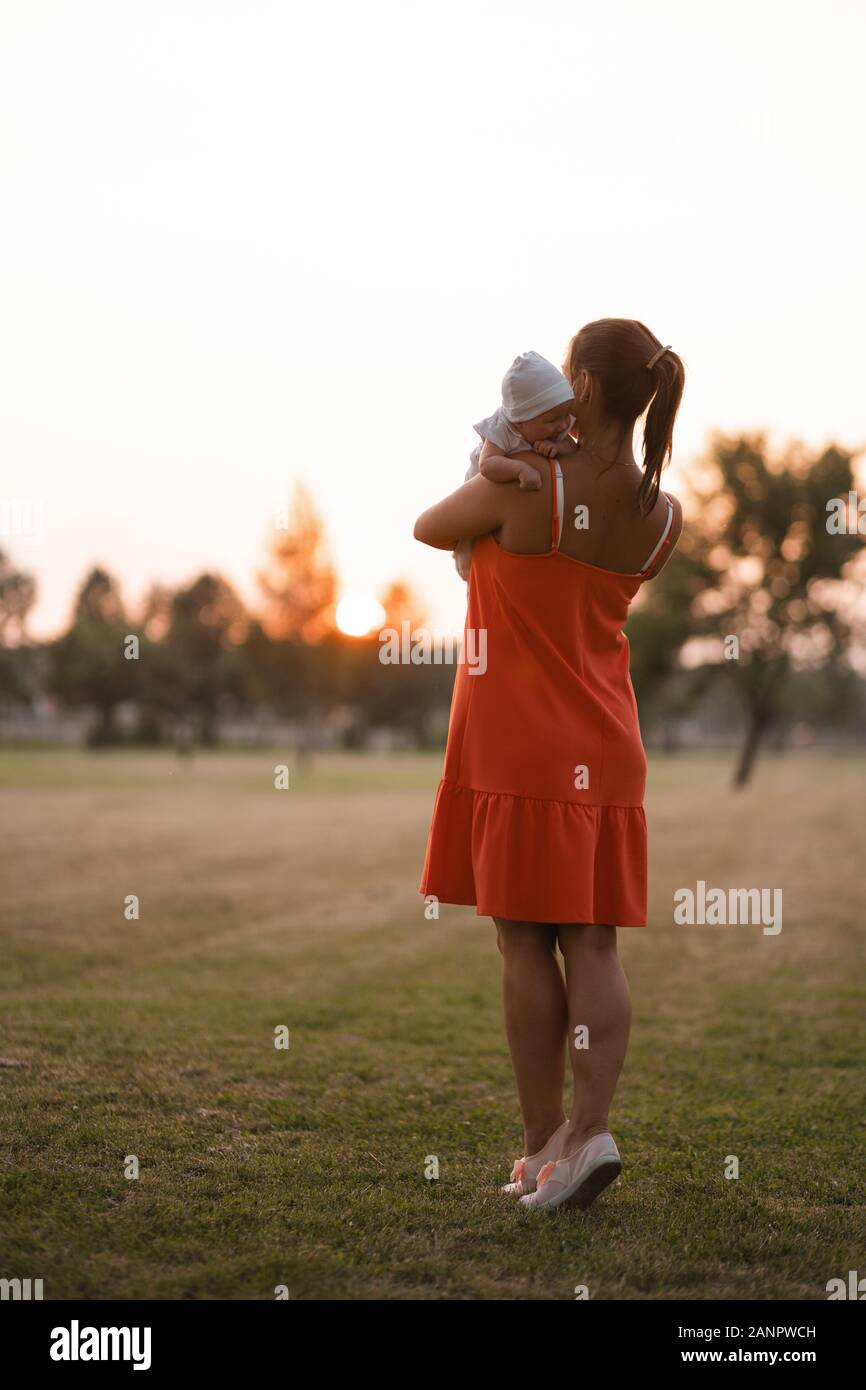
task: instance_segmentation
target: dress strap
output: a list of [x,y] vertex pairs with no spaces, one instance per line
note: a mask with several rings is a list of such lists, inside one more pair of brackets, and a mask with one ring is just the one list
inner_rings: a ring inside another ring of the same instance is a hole
[[668,508],[666,522],[661,536],[642,569],[637,572],[642,576],[648,572],[660,554],[668,546],[670,539],[670,533],[673,520],[673,507],[668,493],[664,493]]
[[559,549],[563,525],[564,507],[564,482],[561,468],[558,458],[554,457],[549,460],[551,469],[552,491],[552,527],[551,531],[552,547],[554,551]]

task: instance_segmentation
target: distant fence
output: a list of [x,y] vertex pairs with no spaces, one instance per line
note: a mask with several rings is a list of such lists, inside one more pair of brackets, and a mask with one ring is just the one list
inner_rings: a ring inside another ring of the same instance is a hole
[[92,714],[71,714],[67,717],[53,717],[49,719],[25,716],[0,718],[0,744],[29,743],[43,743],[47,745],[83,745],[93,722]]
[[[386,752],[417,747],[417,740],[412,731],[403,727],[377,724],[359,726],[346,710],[310,722],[287,721],[264,715],[256,717],[223,717],[217,720],[216,730],[219,744],[228,748],[282,747],[297,748],[305,752],[350,747]],[[95,720],[92,711],[0,714],[0,745],[85,746]],[[641,731],[647,749],[670,750],[704,747],[737,748],[743,741],[743,728],[711,719],[693,717],[653,722]],[[767,749],[822,747],[854,748],[866,746],[866,726],[836,726],[799,721],[772,728],[762,744]],[[445,746],[448,709],[442,709],[440,718],[430,718],[429,730],[436,745]],[[119,724],[122,742],[132,746],[147,746],[136,741],[133,722],[122,719]],[[167,738],[161,746],[171,748],[174,742],[188,746],[188,738]],[[178,734],[189,728],[181,723]]]
[[[270,747],[295,748],[305,752],[347,747],[347,732],[356,727],[344,718],[323,719],[309,722],[287,721],[262,716],[257,718],[222,717],[215,722],[218,744],[225,747],[255,748]],[[95,722],[93,712],[83,711],[68,714],[26,714],[0,715],[0,746],[31,745],[84,747]],[[378,751],[388,751],[413,748],[417,742],[410,731],[399,727],[369,725],[351,739],[352,745]],[[159,748],[189,747],[188,724],[179,723],[174,738],[168,730]],[[120,719],[118,726],[121,746],[153,746],[135,737],[135,725]],[[441,740],[443,744],[447,727],[447,709],[441,722]]]

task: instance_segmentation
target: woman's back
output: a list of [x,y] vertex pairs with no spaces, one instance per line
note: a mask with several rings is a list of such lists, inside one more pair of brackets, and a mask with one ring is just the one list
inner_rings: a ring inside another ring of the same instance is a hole
[[[606,466],[579,451],[560,460],[563,483],[560,503],[563,521],[559,546],[562,553],[585,564],[620,574],[638,575],[664,534],[670,538],[652,571],[656,574],[669,557],[682,527],[680,503],[671,498],[672,520],[666,533],[669,508],[666,494],[660,491],[651,513],[642,517],[638,505],[638,493],[643,475],[635,463]],[[541,554],[551,548],[550,518],[554,507],[552,473],[545,461],[532,453],[521,456],[541,469],[542,487],[534,493],[515,493],[507,518],[496,536],[502,548],[521,554]]]
[[[601,478],[583,460],[565,477],[558,461],[539,460],[546,485],[536,494],[517,494],[515,508],[508,511],[498,539],[491,535],[474,542],[466,633],[484,633],[488,648],[484,673],[461,669],[455,691],[445,777],[475,789],[568,801],[632,805],[642,802],[645,764],[629,670],[629,646],[623,630],[631,601],[641,586],[648,561],[663,561],[670,549],[672,510],[665,495],[660,500],[665,515],[661,539],[655,534],[654,517],[640,518],[629,469],[622,467],[613,483]],[[570,758],[580,753],[593,771],[586,783],[575,787]],[[631,525],[614,525],[611,510],[627,503]],[[546,535],[535,532],[539,512]],[[563,758],[563,736],[570,751]],[[521,514],[531,518],[521,528]]]

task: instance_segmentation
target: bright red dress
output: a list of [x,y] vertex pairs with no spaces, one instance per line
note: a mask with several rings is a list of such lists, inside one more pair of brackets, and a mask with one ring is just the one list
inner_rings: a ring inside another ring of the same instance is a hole
[[519,554],[502,549],[491,534],[474,542],[463,653],[483,654],[479,634],[486,632],[486,671],[461,662],[455,678],[443,775],[437,791],[419,891],[447,903],[476,905],[477,914],[516,920],[646,926],[647,832],[643,804],[647,766],[629,668],[629,643],[622,629],[631,601],[670,540],[671,504],[665,530],[643,570],[633,575],[612,572],[565,555],[558,548],[561,502],[553,485],[552,550],[541,554]]

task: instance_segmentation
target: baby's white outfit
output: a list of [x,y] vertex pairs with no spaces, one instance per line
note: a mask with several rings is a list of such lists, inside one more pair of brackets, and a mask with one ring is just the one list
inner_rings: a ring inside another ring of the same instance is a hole
[[[466,482],[479,472],[480,453],[485,440],[489,440],[505,455],[530,450],[532,446],[514,424],[536,417],[573,398],[573,391],[561,372],[538,353],[530,351],[516,357],[505,375],[502,384],[502,404],[493,414],[473,426],[482,439],[470,453],[470,465],[465,475]],[[460,540],[453,553],[456,567],[462,579],[468,582],[471,562],[472,540]],[[558,443],[569,435],[567,430],[555,437]]]

